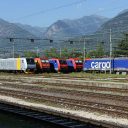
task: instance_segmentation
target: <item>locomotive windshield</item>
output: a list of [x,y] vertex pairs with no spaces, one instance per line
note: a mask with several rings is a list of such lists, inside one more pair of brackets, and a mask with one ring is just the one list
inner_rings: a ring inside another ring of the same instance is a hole
[[76,60],[75,63],[78,64],[82,64],[84,63],[80,60]]
[[59,60],[60,64],[67,64],[66,60]]
[[42,63],[49,63],[49,60],[41,60]]
[[32,58],[27,58],[26,61],[27,59],[27,64],[35,64],[34,59]]

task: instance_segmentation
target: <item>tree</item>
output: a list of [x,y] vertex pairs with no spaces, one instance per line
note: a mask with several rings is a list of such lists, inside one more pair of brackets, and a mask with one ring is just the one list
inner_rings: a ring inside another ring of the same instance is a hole
[[77,58],[82,56],[82,53],[81,52],[76,50],[77,49],[74,49],[70,51],[69,52],[67,48],[66,48],[59,50],[55,50],[57,49],[53,48],[49,50],[46,50],[45,52],[45,56],[49,58],[65,58],[65,59],[74,57],[74,58],[78,57]]
[[26,51],[25,53],[24,51],[24,56],[27,57],[34,57],[32,58],[38,57],[36,53],[31,51]]
[[115,57],[120,56],[128,56],[128,34],[125,34],[123,39],[119,42],[117,47],[114,51],[114,56],[117,56]]
[[103,44],[100,43],[100,45],[98,45],[96,50],[93,50],[87,53],[86,55],[87,59],[88,57],[93,58],[100,58],[104,56],[105,54],[103,47]]
[[63,48],[65,49],[62,49],[61,53],[61,57],[63,58],[67,58],[71,55],[70,54],[67,49],[68,48]]
[[45,50],[45,52],[44,53],[46,57],[51,58],[58,58],[59,56],[59,55],[56,49],[54,48],[49,49],[51,50]]

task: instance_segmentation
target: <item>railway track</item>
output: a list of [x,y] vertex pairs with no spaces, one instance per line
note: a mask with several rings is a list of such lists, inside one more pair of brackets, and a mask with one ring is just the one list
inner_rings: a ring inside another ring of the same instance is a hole
[[[62,94],[66,95],[70,95],[80,97],[81,99],[89,97],[94,98],[99,98],[100,96],[100,99],[104,100],[106,99],[118,101],[120,102],[121,101],[126,102],[126,106],[127,106],[128,98],[127,94],[126,96],[122,95],[116,95],[111,92],[111,95],[109,92],[108,94],[104,93],[98,93],[97,90],[93,91],[86,91],[86,86],[84,91],[84,87],[83,90],[81,90],[75,89],[75,90],[69,87],[69,89],[60,87],[56,88],[55,89],[53,83],[52,85],[48,83],[43,86],[39,86],[36,84],[30,85],[32,84],[25,84],[23,85],[20,83],[13,84],[12,82],[4,82],[4,85],[0,85],[0,87],[4,87],[13,88],[27,89],[31,91],[33,90],[33,92],[36,91],[43,92],[41,93],[45,92],[49,93],[54,92],[56,94],[62,93],[61,94],[62,96]],[[52,92],[51,90],[52,88]],[[122,107],[122,104],[121,105]]]
[[128,96],[128,88],[120,88],[122,87],[118,88],[112,87],[101,86],[91,85],[87,85],[87,83],[84,85],[70,84],[58,83],[42,82],[39,81],[27,82],[28,80],[27,81],[22,79],[17,79],[9,80],[9,82],[5,81],[5,79],[1,79],[0,82],[2,83],[6,83],[4,84],[11,82],[9,83],[14,82],[16,82],[16,84],[21,83],[23,86],[24,82],[25,84],[29,83],[27,84],[43,85],[41,86],[46,85],[44,86],[48,85],[46,86],[57,87],[55,88],[59,87],[59,88],[61,87],[69,89],[70,88],[80,90],[80,89],[84,89],[94,91],[98,91],[96,92],[101,91],[107,92],[109,91],[111,93],[117,92],[116,93],[126,96],[124,95]]
[[36,102],[46,103],[50,104],[49,103],[54,106],[54,105],[58,105],[59,107],[70,108],[76,110],[88,110],[90,111],[103,113],[113,116],[113,115],[116,116],[121,117],[128,118],[128,107],[124,107],[112,105],[105,104],[101,103],[93,102],[82,101],[74,99],[55,96],[50,96],[42,94],[35,92],[31,92],[29,89],[29,91],[25,89],[18,89],[20,90],[16,89],[12,88],[13,89],[9,88],[11,89],[8,88],[4,89],[1,88],[0,90],[0,94],[3,95],[10,96],[14,97],[31,101]]
[[123,118],[128,119],[128,88],[120,88],[122,87],[117,88],[108,86],[109,87],[103,86],[98,86],[90,85],[88,86],[87,84],[83,85],[71,84],[57,83],[53,83],[45,82],[41,81],[41,77],[39,78],[35,78],[33,77],[29,79],[29,77],[23,77],[25,76],[21,77],[17,77],[15,78],[11,77],[11,79],[5,78],[0,78],[0,95],[4,95],[22,99],[26,101],[32,102],[36,103],[35,102],[52,106],[62,108],[79,111],[84,111],[95,112],[108,115],[112,117]]

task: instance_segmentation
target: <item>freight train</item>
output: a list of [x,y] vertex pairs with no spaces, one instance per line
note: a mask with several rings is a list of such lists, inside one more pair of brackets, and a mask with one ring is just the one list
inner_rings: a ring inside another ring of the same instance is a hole
[[0,59],[0,71],[15,72],[34,72],[36,69],[36,65],[33,58],[9,58],[5,59]]
[[86,59],[83,64],[83,70],[87,72],[88,71],[92,71],[103,72],[107,72],[111,71],[113,73],[119,73],[117,74],[124,73],[128,73],[128,57],[124,58],[111,58],[113,59],[107,58],[102,58],[90,59]]

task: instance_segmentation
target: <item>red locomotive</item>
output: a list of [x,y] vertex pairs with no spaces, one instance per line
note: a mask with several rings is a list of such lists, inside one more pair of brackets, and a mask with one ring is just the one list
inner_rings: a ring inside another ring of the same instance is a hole
[[48,59],[44,58],[35,58],[34,60],[36,64],[37,72],[50,72],[50,64]]

